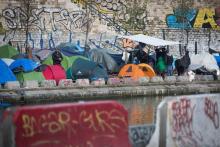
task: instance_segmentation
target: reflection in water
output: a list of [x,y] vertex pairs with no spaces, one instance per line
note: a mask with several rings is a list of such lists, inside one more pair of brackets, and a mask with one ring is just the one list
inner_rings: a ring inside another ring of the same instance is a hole
[[156,110],[159,103],[161,102],[162,98],[163,97],[130,97],[132,98],[125,97],[127,98],[123,98],[116,100],[125,106],[127,108],[128,112],[129,125],[135,125],[150,124],[154,124],[156,120]]

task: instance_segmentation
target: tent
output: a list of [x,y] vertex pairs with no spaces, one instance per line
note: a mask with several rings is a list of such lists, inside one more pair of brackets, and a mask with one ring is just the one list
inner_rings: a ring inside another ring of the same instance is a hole
[[84,49],[82,48],[77,44],[72,43],[68,42],[66,43],[62,43],[56,47],[56,48],[60,50],[61,52],[62,53],[66,56],[82,55],[83,55],[84,51]]
[[127,64],[123,66],[120,71],[118,75],[118,77],[130,77],[134,79],[137,79],[141,77],[144,77],[145,75],[143,71],[139,69],[139,66],[135,64]]
[[115,60],[107,53],[105,52],[101,49],[94,49],[90,50],[90,53],[89,53],[91,61],[93,61],[103,65],[107,70],[108,72],[113,73],[114,73],[119,71],[119,67]]
[[7,44],[0,47],[0,58],[10,58],[19,53],[15,48]]
[[108,76],[107,72],[105,68],[99,64],[92,61],[86,60],[81,58],[77,58],[79,59],[76,59],[72,66],[72,76],[71,76],[73,80],[85,78],[90,79],[88,80],[92,81],[96,80],[100,78],[104,78],[107,82]]
[[0,59],[0,84],[4,84],[8,81],[16,81],[16,77],[15,76],[11,70],[7,65],[5,62]]
[[65,71],[63,67],[59,65],[48,65],[47,67],[43,72],[43,74],[46,80],[56,80],[57,85],[58,83],[61,79],[66,79],[66,75]]
[[127,64],[122,67],[118,75],[118,77],[130,77],[134,79],[138,79],[142,77],[147,77],[151,78],[156,75],[153,69],[150,65],[143,63],[138,65],[134,64]]
[[141,34],[137,34],[139,35],[122,36],[120,36],[120,38],[124,38],[139,42],[146,43],[144,44],[155,46],[163,46],[172,45],[176,45],[180,44],[179,42],[169,41],[161,39],[154,37],[149,36]]
[[29,72],[19,72],[15,74],[17,78],[18,81],[21,82],[33,80],[40,81],[46,80],[45,79],[43,75],[42,72],[38,72],[33,71]]
[[[81,58],[88,60],[89,60],[89,59],[83,56],[78,55],[76,56],[71,56],[69,57],[62,54],[63,58],[62,63],[61,61],[61,66],[66,70],[67,70],[72,67],[72,64],[76,59]],[[52,55],[50,55],[47,59],[42,62],[42,64],[51,65],[53,65]]]
[[151,78],[155,76],[156,76],[156,74],[154,70],[150,65],[143,63],[142,64],[138,64],[139,68],[140,69],[144,72],[145,76]]
[[40,61],[43,61],[44,60],[53,53],[53,51],[49,49],[42,49],[40,50],[33,50],[33,54],[32,52],[33,56],[34,56],[38,57]]
[[66,71],[66,75],[67,79],[72,79],[72,65],[77,59],[81,58],[82,59],[89,60],[89,59],[83,56],[70,56],[72,57],[68,57],[68,69]]
[[6,66],[10,66],[14,61],[13,59],[7,58],[2,58],[2,62],[3,61],[8,65]]
[[[63,59],[61,63],[62,67],[66,70],[70,67],[72,66],[70,65],[69,64],[68,57],[64,55],[62,55],[63,57]],[[47,57],[46,60],[43,61],[42,64],[51,65],[53,65],[52,55],[51,55]]]
[[18,59],[16,60],[9,66],[11,70],[13,70],[15,72],[21,72],[19,71],[27,72],[34,71],[34,69],[38,67],[38,64],[32,60],[28,59]]

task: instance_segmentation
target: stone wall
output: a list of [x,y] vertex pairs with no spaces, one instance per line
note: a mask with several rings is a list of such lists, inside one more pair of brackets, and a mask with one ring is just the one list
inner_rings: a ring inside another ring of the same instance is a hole
[[[27,7],[23,0],[0,0],[1,4],[0,8],[1,12],[0,33],[1,44],[10,40],[16,45],[23,46],[26,39],[25,31],[28,23],[29,29],[28,41],[31,46],[35,48],[47,48],[56,46],[62,42],[75,42],[79,40],[82,47],[88,41],[92,46],[92,43],[87,40],[92,40],[95,44],[108,49],[111,51],[116,49],[113,46],[105,43],[106,40],[118,46],[122,46],[122,41],[116,38],[117,35],[143,33],[149,35],[155,36],[169,40],[180,41],[184,45],[192,52],[195,50],[195,42],[197,42],[198,51],[207,50],[211,47],[220,51],[220,0],[192,0],[182,1],[178,0],[174,2],[170,0],[133,0],[129,1],[123,0],[88,0],[88,4],[83,0],[36,0],[32,2],[28,12]],[[179,46],[174,46],[170,48],[171,53],[178,56],[179,54]],[[26,3],[34,0],[27,0]]]

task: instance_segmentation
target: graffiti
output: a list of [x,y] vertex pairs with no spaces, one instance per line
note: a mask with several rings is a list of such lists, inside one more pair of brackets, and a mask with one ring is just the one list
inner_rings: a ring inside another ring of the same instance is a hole
[[[49,28],[49,25],[53,31],[57,31],[58,29],[58,25],[60,24],[66,28],[68,30],[81,28],[85,27],[85,22],[87,22],[86,14],[82,11],[76,11],[68,12],[68,10],[59,8],[45,8],[45,7],[37,9],[33,9],[30,17],[29,20],[27,20],[28,16],[22,8],[18,7],[13,9],[12,8],[8,8],[3,10],[2,13],[3,18],[5,18],[7,26],[10,29],[22,29],[26,27],[27,27],[26,21],[27,21],[29,26],[35,26],[42,31]],[[88,21],[91,22],[91,21],[92,20]]]
[[142,126],[133,126],[129,127],[129,133],[132,143],[134,147],[143,146],[147,146],[147,145],[149,142],[155,130],[155,125],[146,125]]
[[215,30],[220,30],[220,7],[216,8],[203,8],[198,10],[194,9],[188,9],[184,10],[180,8],[175,9],[173,14],[169,14],[166,18],[167,26],[171,28],[187,29],[196,28],[211,28]]
[[204,108],[205,114],[211,119],[215,128],[218,129],[219,127],[219,118],[218,107],[218,103],[216,102],[214,102],[210,99],[206,97],[204,103],[205,101]]
[[[70,111],[70,109],[67,111],[48,111],[34,114],[30,113],[24,113],[20,116],[16,122],[18,126],[17,127],[16,132],[19,143],[23,144],[21,140],[33,140],[29,142],[29,146],[48,146],[53,144],[65,146],[70,146],[79,144],[83,146],[88,147],[96,146],[96,143],[99,143],[101,141],[97,141],[101,138],[105,140],[111,139],[115,139],[120,134],[126,133],[128,124],[127,119],[123,112],[119,110],[115,109],[105,110],[100,110],[95,108],[91,110],[80,110],[80,112]],[[89,132],[87,135],[83,134],[84,141],[78,142],[79,139],[71,139],[74,138],[83,130],[83,132]],[[68,138],[64,138],[67,134]],[[65,144],[62,143],[66,140]],[[42,137],[46,135],[48,137]],[[60,139],[54,139],[54,137]]]
[[[145,2],[138,5],[135,3],[131,1],[117,0],[95,0],[91,2],[88,5],[90,12],[94,14],[99,17],[100,20],[103,20],[103,24],[107,24],[109,27],[113,27],[113,29],[117,31],[115,32],[121,32],[122,30],[121,29],[137,31],[143,31],[146,27],[147,23],[146,0]],[[73,3],[77,3],[82,5],[84,6],[86,1],[82,0],[72,0]],[[124,34],[128,31],[123,30],[123,34]]]
[[[125,118],[121,114],[120,112],[116,110],[112,110],[111,112],[94,110],[96,111],[93,113],[85,111],[83,111],[79,114],[78,119],[74,120],[75,119],[71,119],[71,115],[67,112],[63,111],[57,113],[55,112],[50,112],[46,114],[42,114],[39,118],[37,118],[33,116],[25,114],[22,115],[22,132],[22,136],[27,137],[32,137],[44,131],[53,134],[60,132],[66,132],[76,134],[76,129],[78,124],[79,125],[88,128],[86,129],[91,129],[96,132],[104,132],[108,130],[110,130],[110,132],[115,133],[116,129],[120,129],[121,126],[126,126],[127,124]],[[108,120],[112,120],[113,122],[109,124],[104,118],[108,118]]]
[[197,12],[197,10],[195,9],[190,9],[184,12],[184,11],[180,9],[176,9],[175,11],[174,9],[174,14],[169,14],[166,19],[168,27],[173,28],[183,28],[187,29],[192,28],[191,21],[194,19]]
[[198,146],[197,138],[201,140],[201,136],[200,138],[193,130],[193,125],[192,127],[193,119],[193,115],[195,107],[195,105],[193,106],[191,106],[191,99],[181,98],[180,101],[173,102],[172,105],[172,113],[173,111],[172,118],[172,123],[173,135],[173,139],[178,141],[185,146]]

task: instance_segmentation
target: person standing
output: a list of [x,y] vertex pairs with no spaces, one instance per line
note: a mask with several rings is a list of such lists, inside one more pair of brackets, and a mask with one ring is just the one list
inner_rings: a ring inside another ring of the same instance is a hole
[[171,55],[167,55],[167,76],[172,76],[173,74],[173,56]]

